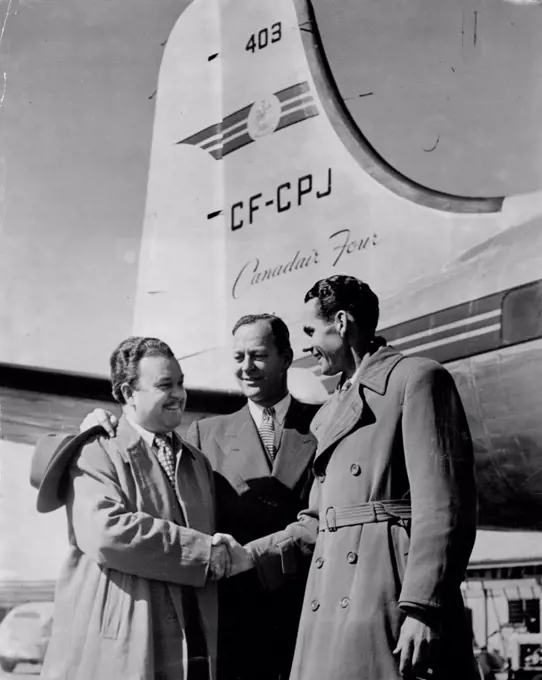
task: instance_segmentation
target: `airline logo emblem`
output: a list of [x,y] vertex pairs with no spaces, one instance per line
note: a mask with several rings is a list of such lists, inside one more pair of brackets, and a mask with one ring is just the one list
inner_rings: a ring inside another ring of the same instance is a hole
[[260,137],[270,135],[276,130],[281,118],[282,112],[281,102],[275,94],[254,103],[249,112],[247,120],[247,130],[249,135],[255,140]]
[[289,126],[319,115],[318,109],[311,93],[309,83],[305,81],[276,92],[225,117],[221,122],[206,128],[178,142],[178,144],[189,144],[200,148],[208,152],[217,160],[253,142],[260,137],[266,136]]

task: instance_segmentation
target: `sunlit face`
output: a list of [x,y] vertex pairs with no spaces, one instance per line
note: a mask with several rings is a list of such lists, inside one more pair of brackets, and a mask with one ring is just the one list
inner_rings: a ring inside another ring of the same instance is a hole
[[263,406],[272,406],[286,395],[287,386],[287,372],[292,360],[291,350],[280,354],[276,347],[273,333],[269,322],[262,319],[251,324],[244,325],[238,328],[233,338],[233,353],[236,378],[244,395],[250,400]]
[[134,389],[129,391],[129,396],[125,396],[126,402],[136,422],[142,427],[151,432],[160,433],[170,432],[180,425],[186,404],[187,395],[184,386],[184,376],[177,359],[160,356],[145,356],[139,363],[139,379]]
[[334,375],[346,369],[346,344],[339,331],[338,325],[335,321],[327,322],[319,316],[319,301],[315,297],[306,303],[304,308],[303,325],[304,332],[310,339],[310,344],[307,348],[318,361],[322,375]]

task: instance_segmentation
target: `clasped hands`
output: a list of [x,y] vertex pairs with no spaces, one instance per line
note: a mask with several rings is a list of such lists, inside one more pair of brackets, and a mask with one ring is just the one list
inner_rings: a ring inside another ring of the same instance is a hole
[[249,570],[254,567],[254,563],[252,555],[245,547],[240,544],[230,534],[217,533],[213,536],[211,549],[210,568],[211,577],[215,580],[231,577]]

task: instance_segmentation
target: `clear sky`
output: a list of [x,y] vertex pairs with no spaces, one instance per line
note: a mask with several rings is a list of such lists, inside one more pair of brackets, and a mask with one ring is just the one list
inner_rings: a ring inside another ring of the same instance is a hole
[[176,0],[0,0],[0,26],[5,23],[0,49],[0,79],[5,72],[5,90],[0,111],[0,361],[104,373],[111,348],[131,331],[136,275],[142,225],[157,75],[164,43],[185,2]]

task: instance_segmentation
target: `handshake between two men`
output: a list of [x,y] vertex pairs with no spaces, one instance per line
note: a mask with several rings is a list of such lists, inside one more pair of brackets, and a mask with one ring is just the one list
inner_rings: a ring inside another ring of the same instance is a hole
[[211,579],[216,580],[231,577],[249,570],[255,566],[251,552],[237,541],[232,535],[221,533],[215,533],[212,539],[210,566]]

